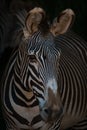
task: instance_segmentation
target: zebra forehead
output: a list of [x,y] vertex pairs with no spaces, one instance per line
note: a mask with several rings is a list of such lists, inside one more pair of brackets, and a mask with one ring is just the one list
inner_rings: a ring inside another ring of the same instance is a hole
[[41,43],[39,42],[43,43],[47,41],[50,41],[52,43],[54,40],[54,35],[53,37],[52,33],[48,32],[50,33],[46,33],[48,34],[44,36],[42,33],[42,32],[39,31],[35,33],[30,39],[30,41],[34,41],[36,43]]
[[54,53],[52,52],[57,53],[59,52],[59,50],[58,48],[56,49],[54,41],[54,36],[50,33],[46,36],[45,37],[40,33],[42,32],[38,32],[36,33],[29,39],[28,44],[28,53],[33,53],[31,54],[38,52],[36,51],[42,52],[43,50],[46,54],[46,52],[49,53],[47,52]]
[[59,50],[54,47],[56,46],[52,45],[47,44],[49,45],[45,44],[47,45],[43,44],[37,44],[36,46],[30,45],[32,46],[29,46],[28,50],[28,54],[32,54],[30,55],[35,54],[41,54],[39,55],[43,54],[42,55],[55,56],[59,56]]

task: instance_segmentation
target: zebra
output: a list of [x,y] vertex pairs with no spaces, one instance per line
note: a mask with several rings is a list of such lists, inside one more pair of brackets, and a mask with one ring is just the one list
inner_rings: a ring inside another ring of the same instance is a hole
[[[39,7],[35,7],[37,8],[32,9],[27,15],[25,19],[25,25],[23,29],[21,30],[19,40],[17,39],[18,42],[20,42],[19,47],[15,49],[8,64],[4,73],[2,83],[1,96],[3,115],[6,122],[6,124],[7,130],[27,130],[27,129],[31,130],[42,129],[46,122],[50,121],[52,125],[53,119],[60,123],[60,119],[62,116],[62,106],[59,94],[57,94],[57,71],[56,67],[60,66],[59,65],[60,54],[60,50],[55,48],[54,39],[55,36],[60,33],[61,34],[67,31],[67,30],[70,26],[73,19],[74,13],[71,9],[68,9],[62,12],[60,16],[54,20],[53,25],[50,25],[47,19],[45,11],[41,8]],[[56,128],[60,127],[59,123]],[[53,104],[53,100],[54,98],[55,102]],[[61,117],[58,120],[57,117]],[[21,21],[21,16],[20,19]],[[58,28],[61,27],[60,29]]]
[[[2,105],[4,116],[7,122],[7,129],[28,129],[33,130],[31,129],[45,130],[43,129],[50,130],[54,130],[65,129],[69,127],[73,127],[73,129],[80,129],[87,128],[87,118],[86,113],[87,115],[86,93],[87,89],[86,82],[87,63],[86,56],[87,56],[86,49],[87,51],[86,45],[87,43],[83,41],[74,34],[67,33],[63,34],[67,29],[71,23],[73,17],[70,17],[68,24],[64,23],[67,15],[67,11],[64,11],[60,18],[61,19],[55,19],[50,29],[50,33],[48,33],[49,25],[47,22],[42,20],[40,24],[39,21],[43,17],[45,13],[41,8],[36,8],[30,11],[27,17],[25,22],[26,26],[23,30],[23,34],[20,36],[24,35],[24,39],[21,39],[23,43],[19,47],[13,54],[5,73],[7,75],[3,78],[6,79],[5,84],[4,83],[1,85],[6,87],[2,89],[1,95],[2,101]],[[43,80],[47,81],[47,77],[51,77],[51,73],[54,77],[53,69],[56,69],[55,79],[53,77],[47,86],[51,86],[54,85],[54,87],[48,87],[46,90]],[[52,69],[48,69],[50,66],[44,64],[47,58],[45,54],[50,54],[48,47],[51,47],[52,55],[49,55],[49,59],[51,59],[51,65],[50,63]],[[29,83],[26,76],[27,68],[29,61],[32,68],[29,68],[29,72],[30,76]],[[41,58],[39,65],[46,69],[46,70],[38,68],[35,64],[38,58]],[[13,81],[15,81],[14,87],[9,89],[6,85],[10,82],[10,86],[13,85]],[[57,34],[61,34],[55,39],[55,45],[51,43],[53,43],[53,36],[59,35]],[[29,106],[29,112],[25,107],[25,111],[23,106]],[[17,101],[19,105],[18,104],[15,110],[15,104]],[[40,26],[37,28],[36,23],[39,23]],[[70,11],[70,16],[72,16],[71,10],[67,10]],[[61,52],[59,51],[59,47],[63,51]],[[68,47],[70,49],[68,53],[67,51]],[[39,47],[43,44],[43,48]],[[44,30],[42,25],[45,25]],[[57,82],[55,82],[57,77],[58,76]],[[20,84],[23,88],[20,89]],[[10,97],[8,100],[8,93]],[[28,53],[32,53],[29,56]],[[45,41],[44,43],[40,41]],[[47,53],[45,52],[47,48]],[[56,86],[58,82],[58,87]],[[75,98],[74,91],[76,95]],[[29,41],[30,47],[28,44]],[[20,80],[21,77],[22,83]],[[32,33],[34,33],[33,35],[32,37]],[[39,57],[40,55],[41,53],[41,57]],[[11,96],[11,92],[13,92],[12,94]],[[79,101],[78,96],[80,99]],[[38,12],[38,16],[37,13],[35,13]],[[52,46],[49,45],[52,44]],[[10,69],[9,67],[10,64]],[[58,69],[58,74],[57,72]],[[14,77],[13,75],[14,72]],[[67,91],[68,88],[68,93]],[[81,96],[82,93],[82,98]],[[16,100],[15,98],[16,95]],[[73,97],[73,102],[72,100]],[[83,125],[84,122],[84,127]],[[39,28],[39,32],[38,29]]]

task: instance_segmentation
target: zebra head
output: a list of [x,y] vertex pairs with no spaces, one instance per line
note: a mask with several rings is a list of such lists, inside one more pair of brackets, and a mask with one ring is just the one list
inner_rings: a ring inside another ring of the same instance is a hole
[[61,115],[62,113],[62,106],[58,89],[58,82],[57,84],[58,78],[58,69],[59,65],[60,53],[59,49],[55,47],[54,40],[55,36],[59,34],[61,34],[67,31],[71,24],[72,18],[74,14],[70,9],[63,11],[63,13],[59,17],[54,20],[52,25],[50,25],[46,18],[44,10],[36,7],[30,11],[26,18],[25,25],[26,25],[23,31],[24,32],[25,40],[27,43],[23,45],[23,51],[25,47],[26,48],[26,52],[28,55],[28,67],[27,75],[29,76],[28,79],[29,89],[30,87],[39,103],[40,113],[44,121],[45,120],[46,121],[54,119],[57,115],[57,117]]

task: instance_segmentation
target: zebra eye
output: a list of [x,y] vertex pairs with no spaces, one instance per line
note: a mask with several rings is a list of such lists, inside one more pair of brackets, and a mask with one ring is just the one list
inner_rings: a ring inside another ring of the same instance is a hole
[[32,62],[37,62],[37,59],[35,55],[29,55],[29,61]]

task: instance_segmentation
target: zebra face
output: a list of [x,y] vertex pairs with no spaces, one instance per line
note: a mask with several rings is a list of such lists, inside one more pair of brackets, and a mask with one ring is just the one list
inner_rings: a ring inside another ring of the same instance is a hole
[[50,119],[51,120],[55,118],[60,116],[62,112],[61,102],[60,97],[58,90],[57,78],[58,74],[57,72],[59,63],[60,52],[59,51],[55,46],[54,41],[55,36],[59,34],[65,33],[71,24],[72,19],[73,15],[73,11],[69,10],[65,10],[61,16],[62,17],[58,17],[54,20],[52,25],[50,25],[48,21],[44,10],[36,7],[37,8],[32,9],[28,14],[25,21],[25,26],[23,30],[25,42],[27,39],[27,42],[28,40],[26,49],[28,56],[29,62],[28,67],[28,71],[27,70],[24,72],[28,72],[29,72],[28,77],[28,81],[29,87],[33,92],[35,96],[39,103],[40,111],[40,113],[43,119],[46,121]]
[[60,117],[61,111],[61,106],[60,97],[57,91],[58,91],[58,86],[57,81],[58,71],[60,55],[60,51],[59,50],[55,48],[54,40],[54,36],[50,33],[44,37],[40,31],[38,32],[37,32],[29,39],[27,47],[28,48],[29,62],[29,67],[28,67],[30,75],[29,76],[29,86],[32,90],[39,103],[40,113],[43,119],[45,120],[52,119],[59,115]]

